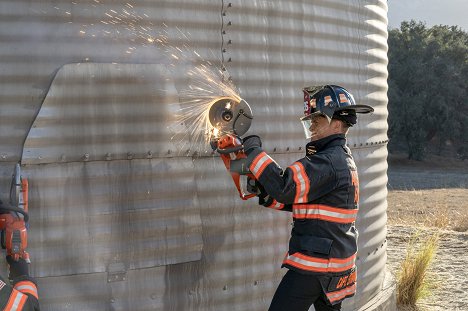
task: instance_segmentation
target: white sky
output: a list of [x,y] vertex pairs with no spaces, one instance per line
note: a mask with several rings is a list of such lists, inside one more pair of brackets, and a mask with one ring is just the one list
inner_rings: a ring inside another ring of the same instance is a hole
[[455,25],[461,27],[464,31],[468,31],[468,0],[389,0],[387,1],[389,9],[388,15],[389,21],[389,28],[399,28],[401,22],[413,19],[417,21],[425,21],[428,27],[439,24],[452,26]]

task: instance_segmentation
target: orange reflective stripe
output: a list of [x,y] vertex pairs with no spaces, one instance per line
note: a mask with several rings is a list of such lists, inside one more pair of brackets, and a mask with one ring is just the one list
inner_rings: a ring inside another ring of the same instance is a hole
[[352,170],[351,173],[352,181],[352,185],[353,185],[355,189],[354,202],[356,204],[358,204],[359,200],[359,180],[357,171]]
[[268,208],[279,209],[277,210],[284,208],[284,204],[280,203],[274,199],[273,198],[273,202],[268,206],[267,206]]
[[4,309],[4,311],[18,311],[22,310],[23,307],[27,298],[27,296],[21,293],[15,289],[13,289],[10,295],[9,301]]
[[270,163],[274,162],[273,159],[264,152],[262,152],[254,159],[249,168],[250,170],[257,179],[259,179],[260,175],[262,174],[264,170]]
[[297,219],[317,219],[331,222],[342,223],[342,224],[351,223],[355,221],[358,213],[358,209],[350,209],[338,208],[325,205],[321,204],[302,204],[298,205],[293,205],[293,217]]
[[348,296],[354,295],[356,291],[356,283],[354,283],[354,284],[350,286],[339,291],[332,292],[328,293],[326,293],[326,295],[328,299],[331,303],[341,300],[347,297]]
[[303,270],[315,272],[343,272],[353,268],[355,266],[356,254],[344,259],[336,258],[320,258],[309,256],[299,253],[295,253],[291,255],[287,254],[282,264],[287,264],[298,268]]
[[14,288],[19,291],[26,294],[30,294],[34,296],[37,300],[38,298],[38,293],[37,288],[33,282],[29,281],[22,281],[15,284]]
[[297,203],[305,203],[308,201],[307,198],[308,193],[310,189],[310,185],[308,177],[305,171],[304,167],[301,162],[297,162],[290,166],[293,172],[293,178],[296,184],[296,194],[294,202]]

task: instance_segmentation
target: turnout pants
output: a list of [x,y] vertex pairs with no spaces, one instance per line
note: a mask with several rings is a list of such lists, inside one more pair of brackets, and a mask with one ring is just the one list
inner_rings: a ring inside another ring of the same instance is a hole
[[323,290],[319,277],[314,275],[304,275],[291,270],[288,270],[279,285],[275,293],[270,306],[269,311],[307,311],[311,305],[314,305],[316,311],[341,310],[341,302],[332,306],[327,299]]

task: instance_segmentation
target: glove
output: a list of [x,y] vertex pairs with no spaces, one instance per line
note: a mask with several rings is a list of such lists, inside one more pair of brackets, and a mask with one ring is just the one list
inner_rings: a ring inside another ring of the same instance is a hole
[[20,277],[25,276],[29,276],[29,266],[27,262],[22,258],[21,258],[17,261],[13,260],[12,256],[7,256],[6,259],[10,267],[9,270],[9,280],[12,281]]
[[251,193],[255,193],[259,199],[259,205],[268,206],[272,204],[273,200],[273,198],[269,196],[265,189],[264,188],[257,180],[250,178],[248,178],[247,183],[247,191]]
[[243,139],[244,152],[248,155],[255,149],[257,148],[261,148],[262,146],[261,140],[259,136],[255,135],[251,135],[246,137]]

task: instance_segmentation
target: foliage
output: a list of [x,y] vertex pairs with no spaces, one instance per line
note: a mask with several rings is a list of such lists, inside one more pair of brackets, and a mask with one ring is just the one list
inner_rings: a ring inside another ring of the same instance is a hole
[[401,149],[407,149],[409,159],[422,160],[426,154],[428,143],[436,141],[440,151],[443,147],[446,141],[451,141],[461,153],[467,152],[464,145],[467,141],[468,113],[467,105],[468,97],[468,44],[468,34],[455,26],[435,26],[429,29],[421,22],[410,21],[402,23],[400,29],[389,29],[388,45],[389,71],[389,124],[390,150]]
[[435,233],[426,240],[422,239],[421,233],[416,233],[411,239],[408,245],[406,256],[401,265],[397,280],[397,306],[415,306],[419,299],[427,296],[436,287],[436,283],[433,280],[433,278],[428,277],[428,271],[435,256],[438,246],[440,238],[438,233]]

